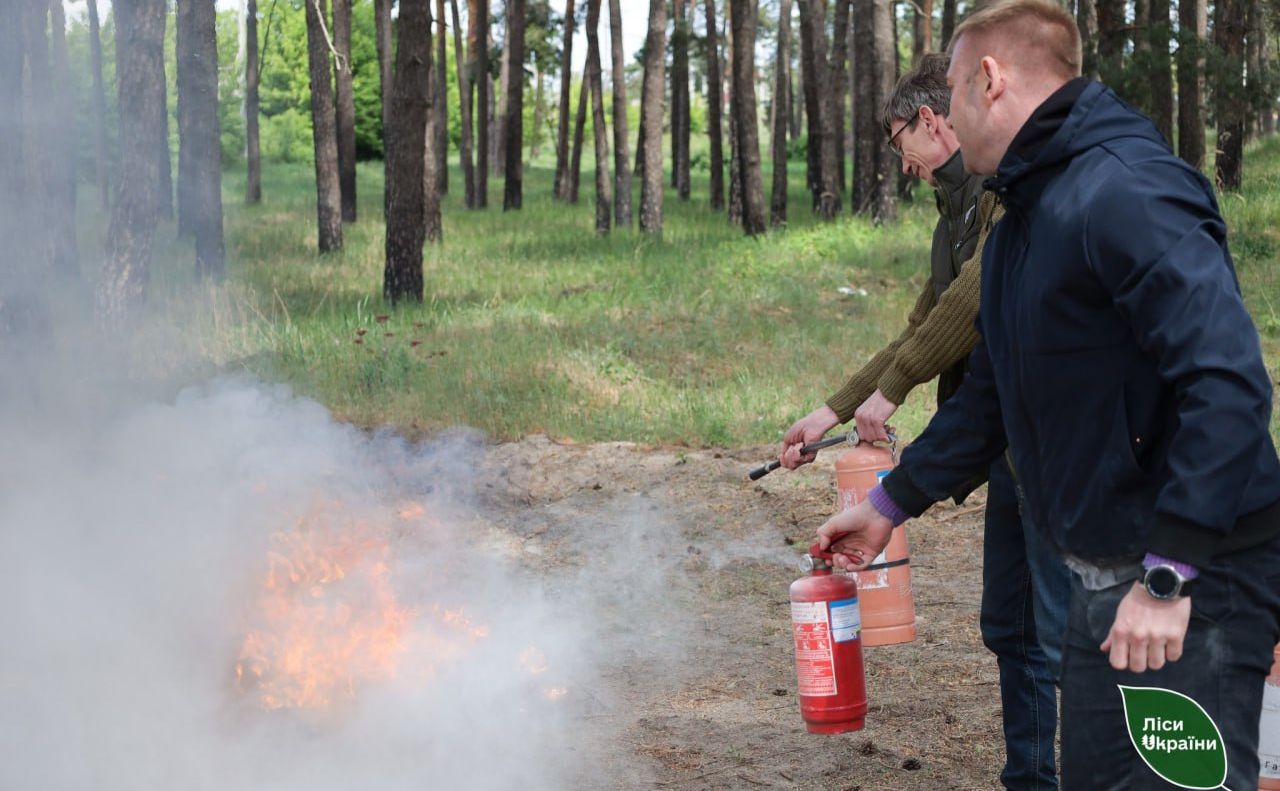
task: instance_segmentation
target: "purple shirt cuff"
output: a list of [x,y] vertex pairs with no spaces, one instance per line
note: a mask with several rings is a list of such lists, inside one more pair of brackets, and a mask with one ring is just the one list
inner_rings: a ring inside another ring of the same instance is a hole
[[883,516],[891,521],[896,528],[911,517],[897,505],[881,485],[876,485],[869,493],[867,498],[875,509]]
[[1184,563],[1162,556],[1148,552],[1143,559],[1143,568],[1148,569],[1158,565],[1169,565],[1183,577],[1188,580],[1195,579],[1199,574],[1199,569],[1192,565]]

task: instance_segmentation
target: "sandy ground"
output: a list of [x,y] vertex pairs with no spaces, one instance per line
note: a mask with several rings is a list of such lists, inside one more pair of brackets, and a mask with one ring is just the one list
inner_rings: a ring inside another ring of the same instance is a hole
[[639,634],[631,649],[620,651],[600,690],[588,691],[598,703],[582,719],[582,739],[609,733],[613,758],[582,777],[583,788],[778,789],[996,789],[1003,758],[996,667],[978,634],[982,489],[961,506],[941,505],[909,526],[918,638],[911,644],[866,649],[869,712],[865,730],[837,736],[808,735],[799,714],[790,633],[788,586],[799,574],[795,564],[835,501],[832,465],[839,449],[824,452],[816,463],[796,472],[781,470],[753,484],[745,473],[775,452],[768,445],[727,451],[651,450],[624,443],[573,445],[538,436],[489,447],[480,471],[481,513],[525,566],[550,574],[588,562],[624,514],[652,514],[653,531],[631,550],[634,564],[664,572],[664,593],[653,607],[669,607],[670,633]]

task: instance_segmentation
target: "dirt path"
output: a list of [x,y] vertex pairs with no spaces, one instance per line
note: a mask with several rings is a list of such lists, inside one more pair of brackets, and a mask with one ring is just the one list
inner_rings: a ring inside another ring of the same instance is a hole
[[[582,779],[586,788],[748,789],[984,789],[997,787],[1002,752],[996,667],[977,635],[982,490],[961,507],[941,506],[909,525],[918,632],[914,643],[866,650],[870,710],[864,731],[833,737],[807,735],[797,710],[787,587],[799,575],[795,562],[834,503],[833,451],[797,473],[779,471],[755,484],[745,478],[749,468],[770,456],[771,446],[725,451],[642,450],[630,444],[566,445],[537,437],[489,448],[480,472],[481,516],[495,526],[524,565],[549,572],[591,564],[593,554],[607,551],[662,576],[658,595],[646,594],[658,617],[638,620],[634,643],[620,651],[602,689],[588,691],[599,704],[581,722],[584,739],[603,729],[612,732],[615,761]],[[648,526],[647,532],[623,529],[619,525]]]

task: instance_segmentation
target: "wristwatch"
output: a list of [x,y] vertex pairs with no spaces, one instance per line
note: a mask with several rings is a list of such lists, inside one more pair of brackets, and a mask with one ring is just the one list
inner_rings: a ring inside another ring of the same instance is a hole
[[1148,568],[1143,578],[1143,584],[1147,593],[1155,599],[1164,600],[1171,600],[1181,596],[1188,596],[1195,587],[1195,580],[1185,577],[1171,565],[1165,564],[1158,564]]

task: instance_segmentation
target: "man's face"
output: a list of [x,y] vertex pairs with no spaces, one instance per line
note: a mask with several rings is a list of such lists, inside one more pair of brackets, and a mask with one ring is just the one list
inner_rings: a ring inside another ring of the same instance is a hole
[[932,110],[926,106],[920,108],[912,119],[895,121],[890,128],[889,146],[901,159],[901,167],[904,174],[917,176],[932,186],[936,186],[933,171],[945,163],[954,152],[954,145],[949,145],[945,137],[939,131],[938,125],[947,123],[946,117],[933,114]]
[[974,174],[994,175],[998,164],[998,157],[994,162],[988,149],[991,108],[984,91],[985,83],[980,60],[969,36],[961,36],[955,45],[947,75],[947,84],[952,87],[950,121],[964,158],[966,170]]

